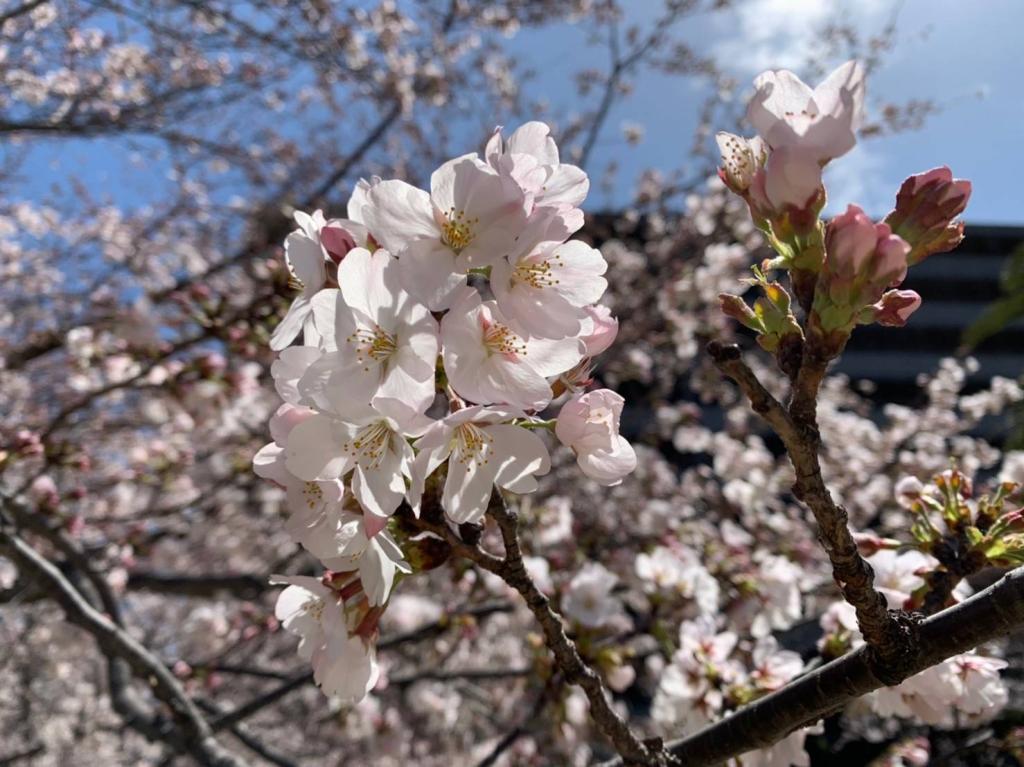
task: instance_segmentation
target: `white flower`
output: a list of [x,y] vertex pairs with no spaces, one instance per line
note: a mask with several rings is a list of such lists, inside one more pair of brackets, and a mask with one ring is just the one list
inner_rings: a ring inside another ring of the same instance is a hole
[[767,158],[767,146],[759,136],[749,139],[726,132],[718,132],[716,138],[722,160],[721,174],[724,181],[737,193],[742,193],[750,187],[758,170],[763,167]]
[[765,636],[773,630],[787,629],[802,617],[800,582],[806,582],[806,572],[784,556],[769,555],[763,558],[756,581],[758,595],[761,602],[761,608],[751,625],[751,633],[756,637]]
[[313,524],[322,517],[329,505],[340,507],[344,489],[342,482],[336,478],[309,481],[299,478],[287,469],[284,452],[284,447],[293,428],[317,414],[313,410],[284,403],[270,420],[270,429],[274,442],[262,447],[253,458],[254,471],[258,476],[273,481],[286,490],[286,503],[295,525],[300,527]]
[[286,630],[300,637],[298,652],[300,657],[311,662],[316,682],[326,694],[340,698],[342,702],[354,703],[362,699],[375,685],[379,675],[374,645],[357,634],[350,635],[345,605],[339,595],[315,578],[299,576],[275,576],[271,582],[290,585],[279,595],[275,608],[275,614]]
[[485,159],[495,169],[512,177],[527,195],[528,210],[544,207],[554,207],[562,210],[579,206],[585,198],[589,190],[589,180],[586,173],[578,167],[560,162],[558,148],[550,133],[549,125],[538,121],[531,121],[522,125],[511,134],[507,141],[503,141],[500,128],[493,133],[485,148]]
[[933,558],[921,552],[914,550],[899,552],[883,548],[866,559],[875,572],[875,588],[887,598],[889,607],[893,609],[901,609],[914,591],[924,585],[923,579],[915,573],[919,571],[931,569],[936,563]]
[[596,628],[604,625],[621,613],[620,603],[612,596],[612,590],[618,581],[617,577],[600,564],[591,562],[585,565],[573,578],[568,585],[562,601],[563,614],[589,628]]
[[296,346],[283,349],[271,366],[271,373],[276,391],[286,403],[290,403],[295,405],[308,404],[299,390],[299,383],[311,365],[321,357],[322,351],[314,346]]
[[808,733],[820,733],[822,729],[821,725],[816,726],[797,730],[791,733],[781,740],[767,748],[743,754],[739,759],[740,767],[808,767],[811,763],[809,755],[803,745]]
[[503,313],[493,301],[482,302],[478,293],[467,286],[440,323],[444,365],[450,384],[460,396],[476,404],[505,404],[525,410],[542,410],[550,401],[553,392],[545,377],[555,376],[571,368],[582,359],[584,348],[579,338],[571,337],[559,340],[524,338],[513,331]]
[[755,683],[760,690],[767,691],[773,691],[779,688],[802,672],[804,665],[803,661],[798,653],[791,651],[779,649],[777,641],[773,636],[759,638],[752,652],[754,667],[750,675],[751,681]]
[[512,249],[526,219],[523,193],[514,181],[496,172],[471,153],[447,162],[432,174],[430,194],[399,180],[382,181],[367,190],[361,214],[375,240],[400,258],[405,289],[436,311],[450,307],[454,292],[465,282],[465,273],[469,268],[487,266]]
[[285,262],[293,279],[301,288],[300,295],[295,298],[286,315],[274,331],[270,343],[272,350],[279,351],[288,346],[303,328],[310,316],[312,298],[324,285],[327,278],[326,259],[339,260],[353,247],[366,241],[366,230],[359,223],[343,220],[327,222],[319,209],[311,215],[296,209],[294,216],[299,229],[291,233],[285,240]]
[[674,550],[664,546],[658,546],[650,554],[642,553],[637,556],[635,564],[636,574],[654,590],[675,591],[686,598],[695,600],[701,613],[712,614],[718,610],[720,588],[716,579],[699,563],[695,554],[689,549]]
[[418,513],[426,479],[444,462],[449,462],[441,502],[448,516],[456,523],[475,522],[484,515],[494,485],[516,493],[533,492],[538,485],[534,475],[545,475],[550,469],[550,460],[544,442],[533,432],[508,422],[522,414],[508,410],[475,406],[456,411],[430,427],[416,443],[418,454],[413,464],[409,501]]
[[627,440],[619,435],[619,423],[624,401],[621,396],[609,390],[601,389],[574,397],[564,404],[559,414],[555,429],[558,439],[576,452],[578,465],[589,476],[604,485],[615,485],[636,468],[637,461],[635,452]]
[[336,350],[325,353],[310,365],[298,386],[299,392],[315,404],[344,418],[366,418],[371,412],[371,403],[378,397],[402,401],[418,412],[424,412],[433,401],[435,392],[434,379],[439,346],[437,324],[426,307],[413,298],[400,287],[398,262],[385,250],[379,249],[371,255],[367,249],[358,248],[349,253],[339,267],[340,290],[336,291],[333,312],[323,303],[324,311],[315,311],[317,328],[323,336],[332,336]]
[[582,322],[588,318],[587,306],[596,303],[604,293],[608,283],[603,276],[608,266],[599,251],[579,241],[563,242],[568,233],[557,213],[536,214],[521,236],[519,250],[494,262],[489,282],[499,308],[520,335],[557,339],[580,334]]
[[784,147],[794,147],[823,164],[848,152],[856,144],[856,132],[863,120],[864,84],[864,69],[857,61],[849,61],[832,72],[827,79],[813,90],[790,71],[784,70],[765,72],[755,79],[756,92],[748,106],[747,117],[758,133],[774,151]]
[[433,422],[400,401],[377,397],[374,404],[375,412],[364,420],[349,423],[328,414],[318,413],[301,422],[289,433],[285,452],[287,469],[300,478],[309,481],[339,478],[352,472],[351,492],[365,511],[381,516],[391,516],[405,495],[405,477],[409,476],[414,453],[406,438],[418,436]]

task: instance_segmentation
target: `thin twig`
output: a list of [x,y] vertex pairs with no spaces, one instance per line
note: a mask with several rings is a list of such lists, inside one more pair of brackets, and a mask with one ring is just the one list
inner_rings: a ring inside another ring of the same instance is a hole
[[805,359],[794,384],[794,392],[788,410],[767,390],[743,359],[739,347],[712,343],[708,345],[708,352],[718,369],[737,384],[751,402],[752,409],[760,415],[778,435],[785,447],[797,477],[792,493],[812,511],[818,526],[818,537],[830,560],[834,578],[844,597],[855,609],[860,629],[875,658],[875,674],[895,681],[905,677],[905,665],[913,656],[916,624],[909,616],[897,611],[889,611],[885,597],[875,589],[873,570],[860,553],[849,527],[847,511],[835,502],[822,477],[819,455],[821,445],[815,414],[817,392],[828,362]]

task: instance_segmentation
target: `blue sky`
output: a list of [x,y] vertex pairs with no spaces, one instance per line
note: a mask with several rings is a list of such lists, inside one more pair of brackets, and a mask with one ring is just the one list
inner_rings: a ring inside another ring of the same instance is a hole
[[[869,139],[828,168],[831,209],[855,201],[877,216],[888,210],[900,181],[909,174],[944,164],[975,183],[968,219],[977,223],[1024,223],[1024,196],[1017,185],[1024,174],[1024,65],[1019,34],[1024,27],[1024,3],[1020,0],[906,0],[899,7],[896,47],[869,83],[869,104],[877,108],[880,100],[900,102],[913,98],[932,98],[941,109],[921,131]],[[854,2],[825,2],[821,0],[739,0],[737,8],[689,20],[680,35],[699,49],[717,52],[721,67],[744,83],[766,68],[790,67],[800,72],[819,24],[834,13],[845,14],[859,30],[880,30],[893,12],[895,0],[858,0]],[[650,74],[641,79],[634,93],[614,108],[595,153],[592,169],[601,169],[610,158],[618,159],[624,182],[643,168],[679,162],[688,150],[701,93],[683,81]],[[572,97],[566,75],[582,66],[605,67],[608,54],[602,49],[588,47],[580,30],[556,29],[518,39],[514,50],[548,75],[528,85],[528,94],[556,103]],[[643,124],[646,135],[639,146],[629,147],[621,136],[623,121]],[[628,4],[630,12],[653,18],[661,2],[638,0]],[[621,201],[596,191],[590,207],[612,207]]]
[[[869,83],[869,106],[915,98],[933,99],[941,109],[921,131],[867,140],[828,168],[831,211],[855,201],[877,216],[888,210],[901,179],[943,163],[975,183],[967,219],[977,223],[1024,223],[1024,197],[1016,186],[1024,174],[1024,60],[1020,53],[1020,30],[1024,28],[1024,0],[904,0],[900,5],[896,48]],[[893,12],[898,0],[737,0],[737,8],[687,19],[679,34],[699,52],[715,53],[722,68],[744,84],[764,69],[786,66],[800,72],[822,22],[844,12],[860,31],[880,31]],[[592,210],[619,207],[629,199],[637,173],[646,168],[673,168],[686,161],[703,92],[696,82],[645,72],[633,93],[615,106],[596,147],[590,170],[598,174],[612,158],[620,164],[619,183],[610,194],[595,186],[587,205]],[[157,199],[172,181],[166,169],[139,164],[123,140],[94,139],[90,141],[40,144],[19,193],[33,197],[71,173],[85,179],[96,196],[130,207]],[[589,44],[584,27],[560,25],[540,30],[525,29],[508,44],[510,51],[539,74],[524,86],[527,96],[567,110],[589,108],[599,96],[595,92],[581,105],[570,79],[583,67],[606,68],[607,50]],[[658,15],[662,0],[627,0],[630,20],[650,21]],[[646,131],[639,146],[628,146],[621,130],[625,123],[639,123]],[[466,126],[468,147],[484,139],[475,126]],[[480,125],[515,121],[482,115]]]

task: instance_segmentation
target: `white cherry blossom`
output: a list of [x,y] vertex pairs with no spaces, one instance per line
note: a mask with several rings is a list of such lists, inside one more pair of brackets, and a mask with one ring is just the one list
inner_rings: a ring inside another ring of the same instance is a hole
[[370,415],[372,403],[377,397],[402,401],[418,412],[424,412],[435,397],[434,377],[439,345],[437,324],[428,309],[401,289],[398,262],[384,249],[372,253],[361,247],[348,254],[338,269],[340,288],[336,291],[333,311],[315,311],[317,327],[323,335],[333,335],[336,351],[327,352],[312,363],[298,386],[301,395],[342,417],[364,419]]
[[431,426],[416,443],[418,454],[413,465],[409,497],[411,505],[418,513],[426,479],[447,460],[447,473],[441,503],[449,518],[457,523],[474,522],[483,517],[494,486],[516,493],[533,492],[537,487],[536,475],[546,474],[550,469],[550,460],[544,442],[531,431],[511,423],[520,413],[506,409],[473,406],[459,410]]
[[504,404],[525,410],[541,410],[550,402],[552,391],[546,378],[569,370],[583,358],[584,346],[578,337],[555,339],[525,338],[514,331],[506,317],[494,301],[483,302],[476,290],[466,287],[441,322],[444,366],[451,386],[464,399],[477,404]]
[[362,699],[375,685],[379,676],[375,646],[358,634],[350,634],[345,604],[339,594],[314,578],[301,576],[274,576],[272,583],[289,584],[279,596],[275,608],[275,614],[286,630],[299,636],[298,655],[312,664],[315,681],[325,694],[335,696],[345,703],[354,703]]
[[457,289],[465,283],[465,273],[469,268],[487,266],[512,249],[526,219],[524,194],[515,182],[486,165],[473,153],[448,161],[432,174],[430,194],[399,180],[382,181],[368,189],[361,214],[375,240],[400,258],[404,288],[435,311],[448,308]]
[[514,328],[523,335],[544,338],[559,339],[580,334],[582,324],[589,316],[586,308],[600,299],[608,285],[604,275],[608,265],[599,251],[580,241],[563,242],[570,233],[557,213],[549,212],[534,216],[520,238],[520,250],[496,261],[491,272],[490,285],[499,307]]
[[581,205],[589,190],[589,180],[586,173],[576,166],[560,162],[558,148],[550,133],[549,125],[538,121],[530,121],[515,130],[507,140],[503,140],[500,127],[493,133],[485,149],[485,158],[492,167],[512,177],[528,196],[530,209],[543,207],[572,208]]
[[287,313],[275,330],[270,343],[271,348],[278,351],[291,344],[310,319],[312,297],[323,287],[327,279],[327,260],[340,261],[348,251],[360,244],[365,244],[367,233],[365,227],[353,221],[343,220],[326,221],[322,211],[318,210],[311,214],[296,210],[293,215],[299,227],[285,239],[285,262],[293,280],[300,288],[301,292],[294,300]]
[[408,439],[422,434],[433,422],[403,402],[378,397],[374,404],[374,413],[352,424],[330,414],[318,413],[299,423],[289,434],[285,452],[287,469],[301,479],[312,481],[343,477],[351,473],[350,486],[351,492],[365,511],[383,517],[391,516],[405,495],[405,477],[409,476],[414,455]]
[[789,70],[767,71],[755,79],[756,92],[748,105],[747,118],[773,151],[786,147],[794,147],[823,164],[848,152],[856,144],[856,132],[863,120],[865,84],[863,67],[858,61],[848,61],[832,72],[826,80],[812,90]]
[[566,616],[589,628],[597,628],[603,626],[622,613],[621,605],[612,594],[612,589],[618,584],[618,578],[599,563],[590,562],[579,571],[569,583],[562,600],[562,609]]

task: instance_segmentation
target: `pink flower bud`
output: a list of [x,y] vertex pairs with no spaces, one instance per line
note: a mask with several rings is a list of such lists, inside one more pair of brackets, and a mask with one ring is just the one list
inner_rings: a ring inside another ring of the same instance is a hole
[[878,234],[874,223],[857,205],[849,205],[846,211],[829,222],[826,231],[826,251],[830,274],[837,278],[852,281],[862,271],[875,250],[878,239]]
[[881,300],[871,307],[874,311],[873,320],[882,326],[899,327],[904,326],[909,318],[921,306],[921,296],[913,290],[890,290],[883,295]]
[[355,236],[345,228],[335,224],[328,224],[320,230],[321,243],[334,263],[339,263],[349,251],[358,246]]
[[833,219],[827,226],[825,239],[826,253],[822,280],[832,304],[856,311],[879,300],[886,289],[900,284],[906,275],[909,245],[893,233],[887,224],[874,224],[861,208],[851,204],[845,213]]
[[953,179],[951,170],[944,166],[907,178],[903,183],[897,195],[896,207],[885,219],[894,232],[913,246],[908,262],[913,265],[936,253],[946,252],[956,247],[963,238],[963,223],[954,221],[965,209],[971,193],[971,183],[965,180]]
[[624,401],[622,397],[610,390],[602,389],[577,396],[565,403],[560,411],[555,428],[556,435],[561,442],[574,450],[578,463],[583,472],[603,485],[609,486],[619,484],[624,476],[632,472],[637,466],[636,454],[629,442],[619,435],[619,423]]

